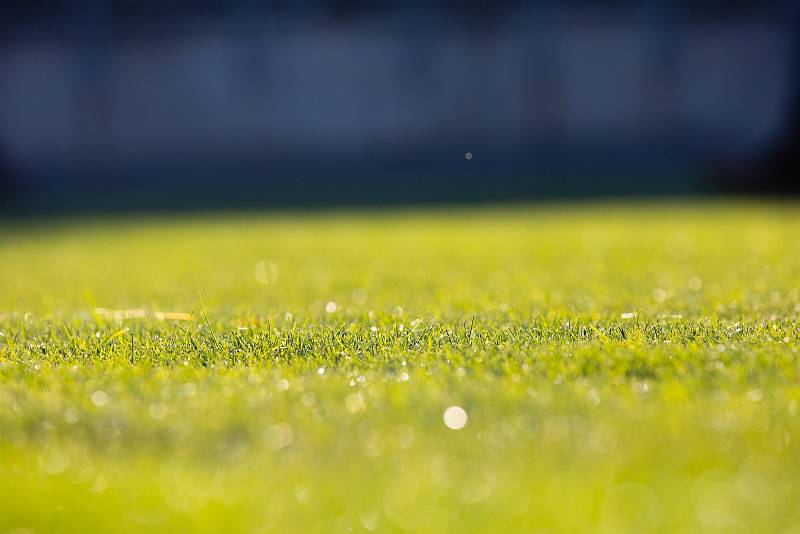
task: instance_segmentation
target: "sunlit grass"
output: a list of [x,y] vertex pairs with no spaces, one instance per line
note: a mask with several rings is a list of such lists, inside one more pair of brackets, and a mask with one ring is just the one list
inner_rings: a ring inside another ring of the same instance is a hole
[[667,531],[789,531],[800,524],[800,415],[800,369],[797,352],[800,336],[800,212],[792,205],[599,204],[595,205],[411,212],[209,216],[1,223],[0,232],[0,531],[392,532]]

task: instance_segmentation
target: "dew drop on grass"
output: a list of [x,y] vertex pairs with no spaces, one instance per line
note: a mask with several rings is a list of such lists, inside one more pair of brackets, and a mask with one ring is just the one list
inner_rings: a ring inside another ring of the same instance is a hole
[[91,395],[91,401],[95,406],[100,407],[104,406],[108,403],[109,399],[108,395],[104,391],[100,390],[95,390]]
[[270,426],[264,431],[263,437],[268,448],[272,450],[278,450],[291,444],[293,440],[293,431],[290,425],[286,423],[278,423]]
[[60,448],[53,448],[46,452],[40,460],[41,467],[48,475],[56,475],[66,470],[70,464],[70,459],[66,451]]
[[451,406],[444,411],[443,420],[447,427],[453,430],[459,430],[465,427],[468,421],[468,416],[466,411],[459,406]]
[[350,413],[356,413],[361,411],[365,408],[365,404],[362,395],[359,393],[354,393],[347,396],[345,400],[345,404],[347,409]]
[[70,407],[65,410],[64,415],[64,421],[68,424],[76,424],[80,419],[78,411],[74,407]]

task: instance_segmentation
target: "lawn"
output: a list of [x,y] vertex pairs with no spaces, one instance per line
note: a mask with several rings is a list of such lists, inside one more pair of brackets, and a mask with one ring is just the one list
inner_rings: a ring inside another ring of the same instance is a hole
[[182,215],[0,222],[0,532],[582,532],[800,532],[800,210],[795,204],[642,202],[314,213]]

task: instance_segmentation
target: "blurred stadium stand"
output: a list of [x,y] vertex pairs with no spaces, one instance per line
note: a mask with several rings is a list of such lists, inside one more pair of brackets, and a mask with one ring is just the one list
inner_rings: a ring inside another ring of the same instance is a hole
[[797,2],[634,2],[410,1],[301,1],[11,0],[0,6],[0,190],[6,189],[5,209],[25,213],[63,211],[348,204],[400,202],[505,200],[600,195],[680,194],[735,190],[785,190],[787,167],[797,137],[798,49]]

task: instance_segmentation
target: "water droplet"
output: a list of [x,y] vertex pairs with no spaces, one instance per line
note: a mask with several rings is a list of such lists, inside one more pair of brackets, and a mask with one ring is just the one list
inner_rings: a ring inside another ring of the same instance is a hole
[[80,419],[78,410],[73,407],[70,407],[65,410],[64,415],[64,421],[69,424],[76,424]]
[[66,470],[70,464],[70,459],[66,451],[59,448],[53,448],[46,452],[41,460],[40,459],[42,469],[49,475],[56,475]]
[[465,427],[469,419],[468,418],[467,412],[462,408],[458,406],[451,406],[444,411],[443,420],[447,427],[453,430],[459,430]]
[[95,390],[91,395],[91,402],[96,406],[101,407],[106,405],[109,401],[109,397],[104,391],[100,390]]
[[293,432],[291,426],[286,423],[279,423],[269,426],[264,432],[263,437],[268,448],[272,450],[277,450],[286,447],[292,443],[293,439]]
[[365,404],[363,398],[360,393],[354,393],[347,396],[345,400],[345,404],[348,411],[352,413],[356,413],[361,411],[365,408]]
[[311,392],[308,392],[304,393],[301,399],[302,403],[307,407],[311,407],[315,404],[316,400],[316,396]]

